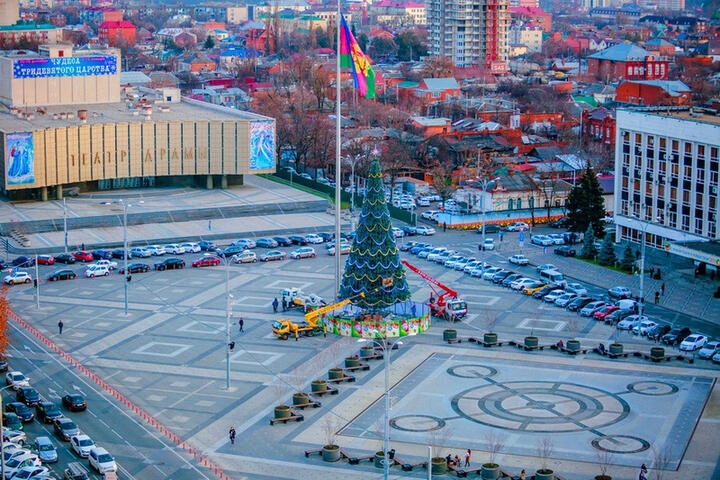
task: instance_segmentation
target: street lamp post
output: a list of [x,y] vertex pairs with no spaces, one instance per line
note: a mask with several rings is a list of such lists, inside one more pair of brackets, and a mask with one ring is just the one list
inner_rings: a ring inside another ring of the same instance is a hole
[[68,254],[68,240],[67,219],[67,210],[65,198],[63,198],[63,219],[64,241],[64,252]]
[[128,254],[127,231],[127,208],[132,206],[121,201],[123,206],[123,245],[124,267],[124,315],[127,316],[128,314],[128,280],[130,276],[128,269]]
[[[4,435],[3,416],[4,415],[0,414],[0,479],[6,479],[5,472],[4,444]],[[3,403],[4,398],[0,394],[0,412],[2,412],[4,408]],[[7,386],[0,388],[0,392],[8,388],[11,388],[12,385],[7,385]]]
[[39,311],[40,308],[40,284],[39,271],[38,260],[38,256],[36,253],[35,260],[35,284],[36,302],[36,306]]
[[224,253],[223,257],[225,264],[225,275],[226,277],[225,282],[226,304],[226,389],[230,390],[230,333],[231,303],[232,294],[230,294],[229,285],[230,274],[228,255]]
[[487,178],[481,179],[482,185],[482,196],[480,201],[481,203],[481,216],[482,220],[481,231],[482,236],[480,254],[480,268],[484,270],[484,260],[485,238],[486,240],[485,233],[486,232],[485,225],[485,205],[484,201],[488,182]]

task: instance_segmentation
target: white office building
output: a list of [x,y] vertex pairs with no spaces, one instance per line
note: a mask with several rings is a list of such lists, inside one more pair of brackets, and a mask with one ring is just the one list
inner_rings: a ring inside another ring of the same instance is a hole
[[720,251],[720,217],[717,212],[720,201],[720,116],[692,111],[688,108],[657,108],[619,109],[617,113],[615,169],[615,218],[617,239],[640,242],[644,233],[647,246],[667,250],[709,265],[720,266],[720,259],[713,252]]

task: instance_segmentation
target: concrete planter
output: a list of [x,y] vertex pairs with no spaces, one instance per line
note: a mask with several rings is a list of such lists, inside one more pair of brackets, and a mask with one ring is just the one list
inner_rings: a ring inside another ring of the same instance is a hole
[[650,351],[650,356],[653,361],[655,361],[663,359],[665,355],[665,352],[663,347],[652,347]]
[[487,463],[482,465],[481,472],[481,478],[484,480],[497,480],[500,475],[500,469],[498,464],[491,463]]
[[609,345],[609,353],[612,355],[621,355],[623,352],[623,345],[619,343],[614,343]]
[[345,358],[345,367],[347,368],[360,366],[361,363],[359,358],[353,357],[349,357]]
[[292,413],[289,406],[285,405],[279,405],[274,408],[274,418],[278,419],[282,418],[286,418],[291,417]]
[[293,394],[293,405],[301,405],[309,403],[310,401],[309,395],[305,393],[297,393]]
[[526,336],[524,340],[524,344],[526,348],[534,348],[538,346],[539,342],[539,341],[538,337],[534,336]]
[[374,462],[374,466],[377,468],[384,468],[384,451],[378,451],[375,453]]
[[594,480],[612,480],[612,477],[608,475],[598,475],[594,477]]
[[445,341],[452,340],[457,338],[457,331],[453,329],[445,329],[443,332],[443,340]]
[[316,380],[311,382],[311,392],[318,392],[327,390],[327,382],[324,380]]
[[555,480],[555,478],[554,471],[549,469],[539,469],[538,471],[537,469],[535,476],[535,480]]
[[571,352],[579,352],[581,348],[581,344],[579,340],[568,340],[566,344],[566,349]]
[[483,343],[486,345],[493,345],[497,343],[498,339],[498,335],[495,333],[485,333],[483,336]]
[[442,457],[433,457],[431,460],[431,470],[432,474],[444,474],[448,471],[446,459]]
[[330,380],[332,380],[342,378],[345,376],[343,369],[337,368],[332,368],[328,370],[328,376]]
[[323,461],[330,462],[338,462],[341,458],[341,454],[339,446],[335,445],[325,445],[322,449],[322,457]]
[[360,358],[369,358],[373,356],[374,356],[374,348],[371,346],[362,346],[360,350]]

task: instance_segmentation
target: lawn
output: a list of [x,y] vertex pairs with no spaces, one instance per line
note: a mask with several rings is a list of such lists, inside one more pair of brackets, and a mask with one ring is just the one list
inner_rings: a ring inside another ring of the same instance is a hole
[[573,258],[595,265],[612,270],[625,274],[629,274],[629,273],[618,266],[608,266],[600,264],[597,260],[593,259],[589,259],[583,258],[579,256],[577,256]]

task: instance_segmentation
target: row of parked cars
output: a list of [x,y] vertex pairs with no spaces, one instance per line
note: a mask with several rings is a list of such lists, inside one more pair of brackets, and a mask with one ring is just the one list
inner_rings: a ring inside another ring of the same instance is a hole
[[[55,463],[59,460],[57,448],[49,436],[38,436],[30,443],[23,426],[36,420],[44,424],[51,424],[55,436],[62,442],[68,442],[71,450],[81,459],[87,459],[89,467],[101,474],[117,471],[117,466],[113,458],[104,448],[97,446],[89,436],[82,433],[75,422],[64,414],[58,405],[42,398],[34,387],[30,386],[30,380],[20,371],[6,371],[5,382],[15,393],[15,402],[3,401],[4,408],[2,433],[4,442],[1,461],[4,462],[5,480],[49,480],[57,478],[46,465]],[[61,404],[64,410],[72,412],[87,410],[87,403],[83,396],[77,393],[68,393],[61,398]],[[83,466],[76,462],[72,462],[63,469],[63,479],[68,480],[89,480],[89,474]],[[1,367],[8,370],[7,362],[3,361]]]

